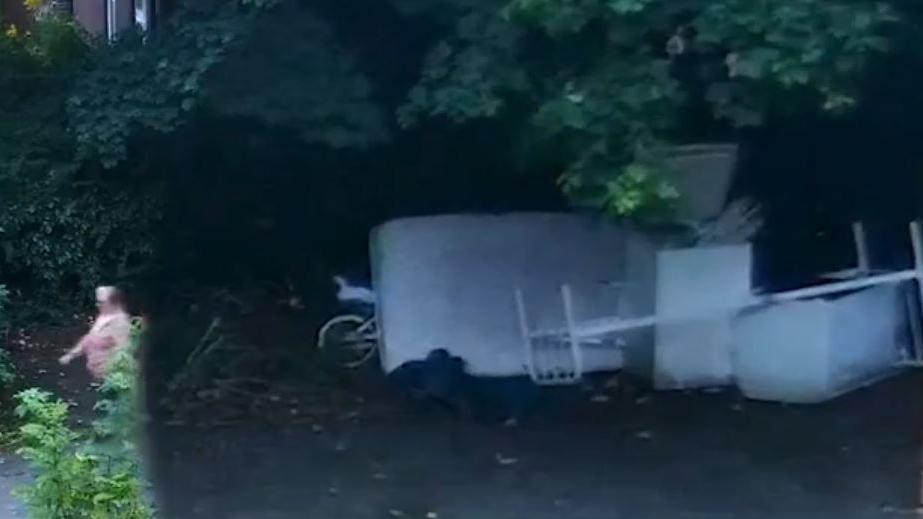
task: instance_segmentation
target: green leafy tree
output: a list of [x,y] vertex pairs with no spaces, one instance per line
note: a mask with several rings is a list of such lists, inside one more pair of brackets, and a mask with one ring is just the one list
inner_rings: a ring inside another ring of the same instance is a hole
[[249,2],[223,2],[207,0],[200,2],[185,2],[167,24],[159,38],[147,41],[138,34],[124,34],[116,44],[96,47],[90,67],[76,78],[73,89],[67,100],[68,120],[76,141],[80,159],[98,159],[105,167],[114,167],[126,157],[131,136],[143,128],[166,134],[173,131],[186,120],[185,115],[193,110],[201,100],[205,76],[223,59],[230,47],[244,35],[256,11]]
[[242,0],[235,2],[209,0],[183,3],[154,40],[126,34],[116,45],[104,47],[95,52],[92,67],[79,77],[67,102],[68,116],[82,158],[97,158],[108,168],[125,159],[132,136],[141,128],[168,134],[189,119],[196,108],[203,105],[220,115],[252,117],[270,126],[295,129],[306,141],[341,147],[364,146],[385,139],[383,116],[370,100],[371,84],[357,69],[349,53],[336,43],[332,30],[324,20],[295,1]]
[[[72,193],[79,193],[73,180],[79,169],[74,159],[74,139],[68,130],[65,109],[67,93],[74,76],[84,64],[90,47],[76,26],[63,19],[52,17],[39,20],[29,33],[10,31],[0,37],[0,88],[5,93],[0,99],[0,266],[4,275],[34,277],[52,293],[60,288],[58,281],[72,272],[85,270],[88,249],[84,243],[93,224],[91,220],[81,220]],[[69,268],[58,269],[63,264]]]
[[0,393],[4,392],[9,389],[16,379],[16,370],[12,360],[6,347],[6,338],[8,334],[7,309],[9,301],[9,293],[4,285],[0,285]]
[[668,207],[677,194],[664,180],[663,148],[691,137],[683,134],[690,105],[700,101],[710,107],[712,118],[730,129],[761,124],[768,115],[819,110],[835,113],[855,105],[857,83],[870,60],[887,50],[886,28],[899,20],[889,3],[872,1],[802,0],[779,2],[768,0],[513,0],[502,5],[490,1],[454,3],[462,13],[428,56],[419,82],[398,114],[405,127],[415,124],[423,117],[445,117],[460,122],[476,118],[524,115],[523,122],[538,130],[542,147],[554,143],[568,159],[561,178],[563,187],[578,203],[602,209],[619,217],[651,213],[647,210]]
[[252,118],[269,127],[292,130],[307,143],[319,143],[335,148],[362,148],[385,141],[388,133],[383,110],[374,102],[371,82],[359,69],[354,55],[337,41],[337,34],[327,21],[299,3],[289,1],[277,5],[254,20],[246,45],[238,45],[229,54],[223,64],[216,68],[213,78],[206,83],[205,98],[208,107],[225,116]]
[[134,156],[142,160],[126,164],[131,144],[148,131],[170,132],[178,127],[200,98],[202,78],[246,28],[251,13],[266,6],[252,2],[214,2],[187,3],[167,27],[170,36],[144,45],[138,35],[128,35],[113,45],[89,36],[67,17],[51,14],[40,16],[27,31],[9,30],[0,36],[0,139],[0,272],[16,291],[27,291],[47,303],[67,301],[63,296],[87,293],[104,275],[110,277],[145,264],[154,252],[155,234],[162,215],[161,181],[134,174],[144,167],[145,152]]
[[154,258],[163,220],[169,175],[150,166],[171,147],[169,136],[190,121],[250,118],[264,127],[294,131],[309,143],[338,147],[364,147],[387,139],[385,116],[373,100],[372,86],[324,19],[293,0],[182,1],[153,37],[125,32],[114,44],[93,38],[68,19],[54,15],[41,16],[27,31],[9,31],[0,37],[0,181],[0,276],[14,290],[44,295],[46,301],[62,301],[61,295],[83,294],[101,279],[144,268]]

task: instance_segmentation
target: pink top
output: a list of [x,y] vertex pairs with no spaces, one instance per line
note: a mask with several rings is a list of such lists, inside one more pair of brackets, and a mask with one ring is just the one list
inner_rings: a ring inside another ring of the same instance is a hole
[[87,367],[93,377],[99,380],[105,378],[111,360],[118,349],[127,344],[130,340],[131,328],[130,318],[126,312],[114,312],[116,313],[102,315],[97,319],[90,331],[83,339],[83,351],[86,356]]

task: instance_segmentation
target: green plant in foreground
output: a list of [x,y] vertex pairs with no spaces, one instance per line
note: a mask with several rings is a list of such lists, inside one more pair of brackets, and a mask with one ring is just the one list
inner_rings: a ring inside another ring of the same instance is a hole
[[138,416],[136,405],[136,364],[133,358],[137,337],[131,346],[120,352],[107,379],[100,388],[101,400],[97,407],[103,415],[94,424],[94,433],[87,437],[68,427],[68,405],[48,392],[33,388],[18,393],[16,413],[23,423],[19,429],[19,453],[30,462],[36,474],[33,484],[16,490],[28,506],[30,519],[146,519],[154,516],[154,512],[146,501],[137,452],[132,438],[137,431]]
[[118,352],[112,362],[109,373],[98,390],[100,398],[94,408],[102,414],[93,424],[93,440],[90,445],[92,451],[109,463],[140,476],[139,457],[136,440],[141,435],[139,418],[141,414],[138,381],[138,364],[136,358],[136,347],[141,331],[136,328],[135,339],[130,347]]

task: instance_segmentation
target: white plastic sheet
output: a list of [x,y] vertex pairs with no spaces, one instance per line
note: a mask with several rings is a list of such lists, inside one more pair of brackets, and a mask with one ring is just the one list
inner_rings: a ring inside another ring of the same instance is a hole
[[[431,349],[443,348],[465,359],[473,374],[489,376],[525,375],[525,349],[515,305],[514,289],[521,288],[533,327],[563,326],[564,318],[559,286],[566,283],[579,287],[622,279],[627,231],[613,225],[570,214],[535,213],[498,215],[449,215],[396,220],[384,224],[372,234],[373,283],[379,298],[378,312],[383,336],[380,360],[386,373],[409,361],[423,359]],[[593,291],[578,290],[582,319],[609,315],[618,310],[603,300],[593,302]],[[618,369],[623,361],[620,352],[588,351],[587,369]]]

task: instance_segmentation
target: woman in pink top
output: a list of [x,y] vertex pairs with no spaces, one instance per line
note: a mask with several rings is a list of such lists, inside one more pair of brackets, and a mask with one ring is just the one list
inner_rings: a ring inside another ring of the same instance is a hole
[[99,287],[96,291],[97,306],[99,310],[99,314],[90,331],[78,342],[76,346],[60,358],[61,365],[67,364],[76,357],[80,355],[85,355],[88,369],[96,380],[101,380],[105,378],[110,363],[118,349],[129,343],[131,331],[131,320],[124,308],[120,292],[114,287]]

